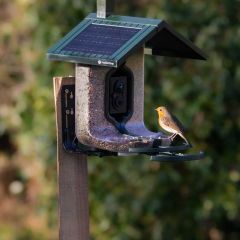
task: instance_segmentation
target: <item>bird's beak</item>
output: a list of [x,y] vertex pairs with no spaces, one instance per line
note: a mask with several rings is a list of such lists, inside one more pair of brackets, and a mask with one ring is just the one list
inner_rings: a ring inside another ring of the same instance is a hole
[[159,110],[157,109],[156,107],[155,111]]

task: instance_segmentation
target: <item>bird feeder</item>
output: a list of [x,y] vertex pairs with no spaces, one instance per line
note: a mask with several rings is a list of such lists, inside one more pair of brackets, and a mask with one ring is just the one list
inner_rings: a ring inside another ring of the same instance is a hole
[[47,54],[49,60],[75,63],[75,84],[63,86],[61,90],[63,144],[66,151],[83,153],[100,156],[111,155],[149,154],[152,160],[166,161],[170,160],[195,160],[203,157],[202,153],[190,155],[178,153],[189,149],[189,145],[172,146],[171,141],[161,132],[153,132],[146,128],[143,120],[144,106],[144,54],[160,56],[205,60],[205,54],[191,42],[176,31],[165,20],[112,15],[113,2],[109,1],[98,0],[97,14],[91,13],[71,31],[51,48]]

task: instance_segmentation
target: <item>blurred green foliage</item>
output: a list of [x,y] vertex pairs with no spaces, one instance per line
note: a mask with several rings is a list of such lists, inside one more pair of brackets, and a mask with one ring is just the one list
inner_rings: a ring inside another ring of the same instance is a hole
[[[145,121],[150,129],[157,130],[156,114],[153,109],[159,105],[167,105],[188,127],[188,137],[196,148],[204,150],[207,156],[204,161],[172,165],[152,163],[146,157],[89,159],[91,235],[94,240],[147,240],[181,240],[202,239],[219,240],[223,239],[234,240],[240,239],[240,166],[240,11],[240,0],[217,0],[213,1],[191,0],[156,1],[138,0],[126,1],[117,1],[116,14],[158,18],[163,18],[207,53],[209,57],[207,62],[146,56]],[[48,1],[20,0],[11,1],[0,0],[0,167],[0,240],[31,240],[58,239],[57,228],[56,143],[52,82],[52,77],[58,75],[74,75],[73,65],[64,63],[49,63],[45,55],[48,48],[83,19],[86,14],[95,11],[95,1],[69,0]]]

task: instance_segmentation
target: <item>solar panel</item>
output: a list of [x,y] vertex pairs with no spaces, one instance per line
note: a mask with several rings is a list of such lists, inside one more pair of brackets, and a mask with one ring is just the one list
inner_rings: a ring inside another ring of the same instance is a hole
[[69,51],[87,54],[97,54],[109,56],[113,54],[119,49],[128,41],[142,29],[136,28],[123,27],[115,26],[109,26],[103,25],[91,24],[81,32],[61,50],[65,51]]

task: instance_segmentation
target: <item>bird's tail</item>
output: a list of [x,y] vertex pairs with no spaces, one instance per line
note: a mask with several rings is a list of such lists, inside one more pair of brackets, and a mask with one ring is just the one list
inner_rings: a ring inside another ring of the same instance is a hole
[[186,139],[182,133],[178,133],[179,136],[183,139],[184,139],[185,142],[190,146],[192,146],[190,142]]

